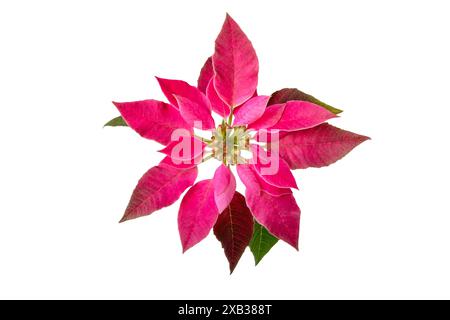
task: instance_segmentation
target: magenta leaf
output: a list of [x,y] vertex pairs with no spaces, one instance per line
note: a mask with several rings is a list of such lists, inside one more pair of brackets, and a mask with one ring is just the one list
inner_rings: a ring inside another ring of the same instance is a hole
[[148,215],[162,208],[170,205],[178,199],[185,189],[193,185],[197,177],[198,171],[196,167],[180,169],[162,163],[148,170],[140,180],[134,190],[124,215],[120,221],[121,222]]
[[279,196],[274,196],[262,190],[260,186],[253,170],[251,170],[250,165],[237,165],[237,171],[239,176],[246,188],[245,197],[246,195],[246,202],[256,220],[262,225],[268,229],[270,233],[294,247],[296,249],[298,249],[298,242],[300,219],[300,210],[292,194],[287,194]]
[[284,88],[273,93],[269,101],[268,105],[284,103],[288,101],[294,100],[307,101],[323,107],[333,113],[338,114],[342,112],[342,110],[333,107],[321,101],[316,98],[297,89],[293,88]]
[[310,129],[290,132],[283,136],[279,142],[279,148],[280,156],[287,162],[291,169],[302,169],[310,167],[321,167],[330,165],[343,157],[361,143],[371,138],[337,128],[326,123]]
[[205,62],[200,72],[199,77],[197,82],[197,86],[200,91],[206,94],[206,90],[208,85],[210,81],[214,75],[214,72],[212,62],[212,57],[209,57]]
[[279,196],[288,194],[292,194],[292,190],[289,188],[281,188],[268,183],[260,176],[254,168],[252,169],[256,171],[255,172],[261,189],[262,190],[274,196]]
[[213,111],[225,118],[230,114],[230,108],[218,95],[215,88],[214,87],[214,81],[215,80],[211,79],[208,85],[206,90],[206,94],[211,103],[211,104]]
[[177,109],[170,105],[156,100],[142,100],[144,101],[126,102],[113,102],[128,125],[143,137],[145,138],[154,140],[165,145],[171,141],[171,136],[173,131],[179,129],[184,129],[188,132],[192,132],[192,128],[184,121]]
[[259,185],[259,188],[269,194],[275,196],[279,196],[288,194],[292,194],[292,190],[289,188],[283,188],[277,187],[268,183],[259,175],[254,167],[255,166],[247,166],[249,167],[244,167],[244,170],[251,170],[252,174],[247,175],[247,179],[252,179],[252,184],[257,185]]
[[[294,188],[298,189],[294,176],[293,176],[288,164],[281,158],[276,154],[276,160],[272,159],[271,154],[258,145],[251,145],[251,149],[253,156],[252,162],[255,170],[262,179],[269,184],[279,188]],[[275,167],[275,164],[278,160],[278,167]]]
[[198,93],[196,94],[191,93],[189,98],[183,96],[175,95],[175,99],[176,99],[179,106],[180,112],[181,115],[188,124],[193,127],[203,130],[207,130],[214,129],[215,125],[214,121],[211,115],[211,106],[209,101],[206,96],[202,93],[196,88],[192,87]]
[[234,126],[245,125],[253,122],[260,118],[264,114],[268,101],[270,97],[268,96],[255,96],[236,109],[234,113],[235,118],[234,122]]
[[206,144],[197,138],[192,136],[181,136],[178,140],[172,141],[164,148],[158,151],[170,157],[174,160],[191,160],[200,156],[203,154],[203,151],[206,146]]
[[265,129],[273,126],[280,120],[283,113],[286,105],[284,104],[275,104],[267,107],[261,117],[248,125],[248,129],[258,130],[263,129]]
[[259,65],[256,53],[250,41],[235,21],[227,14],[225,21],[215,43],[215,51],[213,55],[213,65],[215,73],[214,83],[219,96],[232,108],[240,105],[253,96],[257,86]]
[[186,97],[192,100],[195,100],[195,97],[192,97],[192,86],[186,82],[181,80],[167,79],[156,77],[162,91],[167,98],[171,105],[172,105],[176,108],[179,108],[178,103],[174,96],[175,95]]
[[202,157],[201,155],[198,157],[193,159],[180,161],[181,160],[175,160],[168,156],[163,159],[160,163],[160,165],[166,165],[180,169],[185,169],[192,168],[196,166],[202,162]]
[[253,231],[253,218],[248,207],[247,207],[244,196],[237,192],[235,192],[231,201],[219,216],[214,226],[214,234],[221,243],[228,261],[229,261],[230,273],[233,272],[238,262],[251,240]]
[[217,206],[219,212],[221,212],[228,206],[232,199],[235,193],[236,187],[236,182],[235,178],[233,174],[229,168],[222,163],[217,169],[214,175],[213,182],[214,186],[214,190],[215,202]]
[[215,203],[214,194],[214,186],[212,180],[204,180],[195,184],[185,195],[181,203],[178,216],[178,226],[183,249],[183,253],[202,240],[207,236],[217,220],[219,213]]
[[275,129],[288,131],[292,131],[310,128],[318,125],[328,120],[337,116],[331,112],[319,106],[309,102],[303,101],[288,101],[285,106],[284,110],[278,122],[273,125],[268,129]]

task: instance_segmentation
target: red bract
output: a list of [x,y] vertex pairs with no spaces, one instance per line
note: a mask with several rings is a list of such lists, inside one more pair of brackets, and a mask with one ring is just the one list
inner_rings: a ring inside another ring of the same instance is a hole
[[[113,126],[129,126],[143,137],[160,143],[165,146],[159,151],[167,156],[157,165],[144,174],[135,189],[121,222],[150,214],[175,202],[185,190],[192,186],[182,199],[178,217],[178,224],[181,241],[184,252],[205,238],[212,229],[225,250],[232,272],[246,247],[250,245],[257,264],[279,238],[298,250],[300,209],[296,202],[292,189],[299,189],[291,170],[326,166],[340,159],[368,137],[342,130],[325,123],[342,111],[332,107],[296,89],[282,89],[270,96],[257,94],[259,63],[251,42],[233,19],[227,14],[223,27],[216,40],[214,54],[207,59],[200,73],[197,88],[184,81],[156,78],[169,103],[154,100],[114,103],[122,116],[106,124]],[[210,159],[215,159],[221,162],[211,179],[195,183],[199,164]],[[238,174],[245,188],[245,197],[236,191],[236,180],[231,168],[236,165]],[[216,126],[212,116],[212,111],[225,118]],[[202,130],[211,137],[203,138],[194,134],[194,129]]]

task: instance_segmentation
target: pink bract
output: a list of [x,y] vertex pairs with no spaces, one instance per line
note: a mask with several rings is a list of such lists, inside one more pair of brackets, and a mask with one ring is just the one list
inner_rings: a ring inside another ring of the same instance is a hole
[[221,31],[218,36],[215,43],[215,51],[212,57],[212,61],[215,74],[214,79],[215,88],[223,101],[233,108],[239,106],[253,96],[257,86],[258,78],[259,65],[256,53],[250,41],[235,21],[227,14],[226,18]]
[[[223,247],[232,273],[246,247],[250,246],[257,264],[279,238],[298,250],[300,218],[300,209],[296,202],[292,189],[298,189],[292,170],[327,166],[339,160],[358,145],[370,138],[337,128],[327,123],[341,111],[323,103],[315,98],[296,89],[282,89],[272,96],[257,94],[259,63],[253,45],[236,22],[227,14],[221,30],[216,40],[214,52],[203,65],[196,87],[182,80],[156,78],[168,102],[149,100],[129,102],[113,102],[122,116],[111,122],[115,126],[129,126],[141,136],[164,145],[159,151],[166,156],[160,163],[147,171],[136,186],[121,222],[147,215],[172,204],[187,190],[181,202],[178,217],[178,226],[183,252],[191,248],[208,236],[212,229]],[[220,164],[214,172],[209,173],[210,179],[195,183],[198,173],[198,165],[210,159],[219,160]],[[239,188],[233,173],[234,165],[245,190],[245,197],[235,190]],[[215,124],[213,112],[224,118]]]
[[214,80],[212,77],[208,84],[206,90],[206,94],[211,103],[213,111],[215,112],[224,118],[228,117],[231,111],[230,106],[227,105],[218,95],[216,90],[214,86]]
[[208,235],[214,224],[218,216],[219,212],[215,203],[214,190],[214,185],[211,180],[204,180],[195,184],[186,194],[181,203],[178,218],[178,226],[183,249],[184,252],[202,240]]
[[167,146],[159,151],[160,152],[167,155],[174,160],[182,160],[186,163],[187,162],[183,160],[191,160],[196,158],[202,155],[206,146],[204,142],[197,138],[193,136],[180,136],[180,138],[176,140],[171,141]]
[[116,102],[114,103],[127,124],[144,138],[151,139],[165,145],[171,142],[171,136],[174,130],[182,128],[191,133],[193,132],[192,127],[187,124],[176,109],[171,105],[155,100],[143,100],[145,101],[140,101],[120,103]]
[[247,128],[249,129],[258,130],[265,129],[274,126],[280,120],[285,108],[285,104],[275,104],[267,107],[261,117],[257,119],[253,122],[249,124]]
[[235,193],[236,189],[236,181],[234,176],[228,167],[222,164],[217,169],[214,175],[213,181],[214,187],[214,192],[215,202],[219,212],[221,212],[227,208],[231,201]]
[[235,126],[246,125],[255,121],[263,115],[270,97],[268,96],[256,96],[246,101],[243,105],[236,109],[234,114],[235,118],[233,125]]

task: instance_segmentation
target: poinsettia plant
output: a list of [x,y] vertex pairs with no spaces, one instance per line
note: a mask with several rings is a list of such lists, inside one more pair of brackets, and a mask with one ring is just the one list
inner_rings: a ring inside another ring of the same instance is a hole
[[[165,146],[159,151],[166,156],[158,165],[149,169],[138,182],[123,216],[121,222],[148,215],[172,204],[188,189],[181,202],[178,217],[178,226],[183,252],[194,246],[206,237],[212,229],[223,247],[232,273],[247,246],[249,246],[257,264],[280,239],[298,250],[300,211],[291,189],[297,189],[297,184],[291,170],[327,166],[339,160],[368,137],[337,128],[326,122],[336,117],[341,111],[297,89],[288,88],[277,91],[270,96],[257,94],[259,62],[252,44],[236,22],[228,14],[215,43],[215,52],[206,60],[195,87],[184,81],[156,78],[168,102],[149,100],[129,102],[114,102],[121,115],[108,122],[106,126],[129,126],[143,137],[157,142]],[[218,160],[220,164],[210,179],[197,182],[198,166],[209,159]],[[236,167],[237,174],[245,187],[245,196],[236,191],[236,180],[231,167]],[[216,124],[212,116],[213,111],[224,119]]]

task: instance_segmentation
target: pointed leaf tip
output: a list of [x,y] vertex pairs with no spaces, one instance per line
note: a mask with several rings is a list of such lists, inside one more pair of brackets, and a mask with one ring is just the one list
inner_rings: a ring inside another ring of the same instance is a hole
[[191,168],[179,169],[163,164],[159,164],[146,172],[139,181],[132,194],[131,198],[120,223],[133,219],[148,215],[162,208],[170,205],[176,201],[186,189],[192,185],[197,177],[198,171],[196,167]]
[[172,106],[163,102],[155,100],[143,100],[130,102],[114,103],[123,118],[130,127],[143,137],[149,139],[154,140],[165,145],[170,142],[173,131],[180,129],[186,129],[189,133],[193,131],[191,126],[186,123],[181,116],[178,110]]
[[107,122],[103,127],[112,126],[110,127],[123,126],[128,126],[127,124],[124,120],[122,116],[117,116],[119,117],[116,117]]
[[237,107],[252,97],[257,87],[259,66],[257,56],[252,44],[245,34],[236,22],[227,14],[221,30],[215,42],[215,51],[213,55],[213,65],[215,73],[214,84],[218,94],[230,107]]
[[326,123],[309,129],[291,132],[286,133],[279,141],[279,153],[281,158],[285,160],[291,169],[304,169],[310,167],[322,167],[330,165],[341,159],[357,146],[365,141],[370,139],[369,137],[353,133],[349,131],[343,130]]
[[331,119],[338,117],[337,115],[316,104],[306,101],[288,101],[278,122],[268,129],[277,129],[283,131],[293,131],[306,129],[314,127]]
[[233,272],[246,248],[250,242],[253,232],[253,218],[249,209],[246,204],[244,196],[237,192],[236,191],[228,207],[225,208],[221,214],[220,214],[214,227],[214,233],[216,237],[221,243],[229,263],[230,270],[230,274]]
[[258,265],[263,258],[272,248],[278,241],[278,239],[272,235],[269,231],[255,220],[254,222],[252,239],[249,244],[250,249],[254,257],[255,262],[255,266]]
[[201,69],[197,82],[197,86],[199,90],[205,94],[206,94],[206,90],[208,85],[210,81],[213,77],[214,76],[214,72],[212,62],[212,57],[209,57],[205,62],[202,68]]
[[336,114],[343,112],[343,110],[333,107],[321,101],[313,96],[303,92],[295,88],[284,88],[273,93],[269,101],[268,105],[283,103],[294,100],[310,102],[321,106],[333,113]]
[[156,79],[163,93],[166,97],[171,105],[178,109],[179,108],[178,103],[174,96],[175,94],[185,96],[189,96],[190,86],[187,82],[181,80],[169,79],[162,78],[155,76]]

